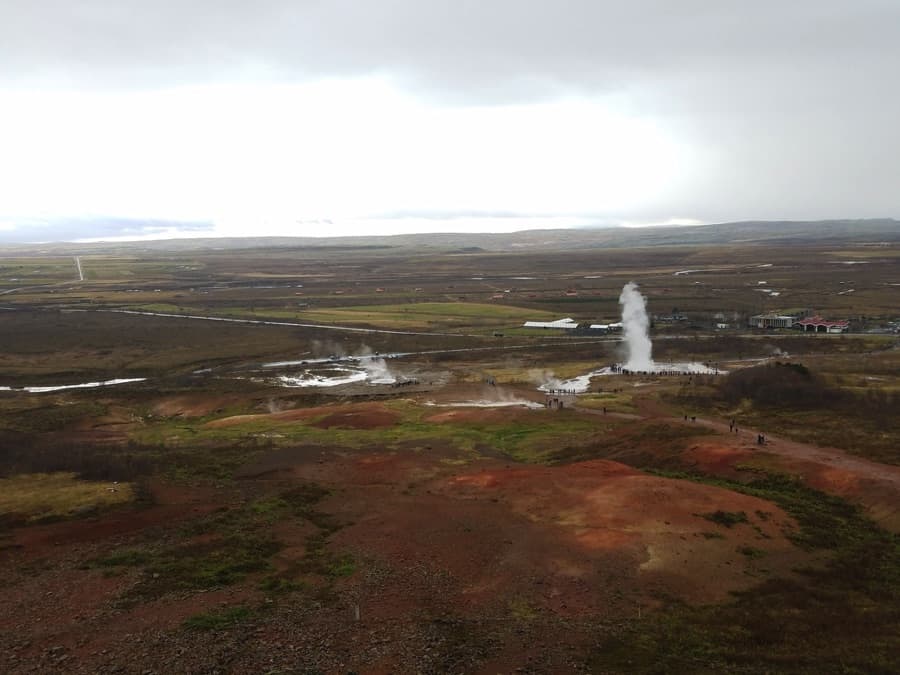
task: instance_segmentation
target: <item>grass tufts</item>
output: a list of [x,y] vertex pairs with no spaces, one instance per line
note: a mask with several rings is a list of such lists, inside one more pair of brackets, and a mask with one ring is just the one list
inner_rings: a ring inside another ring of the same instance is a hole
[[236,606],[238,607],[227,608],[217,612],[208,612],[195,615],[185,620],[182,625],[187,629],[203,631],[215,631],[222,630],[233,627],[248,620],[252,615],[251,610],[244,606]]
[[742,511],[738,512],[729,512],[718,510],[710,513],[701,514],[703,518],[722,526],[731,528],[735,525],[749,522],[746,513]]

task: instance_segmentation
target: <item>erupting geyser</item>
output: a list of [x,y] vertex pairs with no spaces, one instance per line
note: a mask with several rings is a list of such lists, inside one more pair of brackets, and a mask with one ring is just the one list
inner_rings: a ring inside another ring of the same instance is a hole
[[652,344],[648,335],[649,321],[646,309],[646,301],[644,297],[638,290],[637,283],[630,282],[624,286],[618,302],[622,305],[622,317],[623,337],[627,352],[627,357],[622,367],[632,371],[655,371],[655,365],[652,359]]
[[624,374],[662,375],[705,374],[718,375],[721,371],[716,364],[690,362],[674,363],[655,363],[652,358],[652,345],[649,335],[649,320],[646,309],[646,299],[638,290],[638,285],[632,281],[624,286],[619,299],[622,309],[623,344],[626,352],[624,362],[605,367],[571,379],[562,381],[547,373],[542,374],[542,383],[537,389],[550,394],[580,394],[590,391],[592,377]]
[[649,335],[649,320],[646,310],[646,299],[639,291],[636,283],[630,282],[624,286],[618,302],[622,305],[622,318],[623,340],[627,354],[624,362],[613,367],[612,372],[671,374],[693,373],[698,374],[717,374],[721,372],[716,364],[689,362],[691,363],[655,363],[652,358],[652,345]]
[[652,345],[649,335],[649,320],[646,309],[646,299],[638,290],[638,285],[632,281],[624,286],[619,299],[622,309],[623,344],[626,352],[624,362],[605,367],[571,379],[562,381],[547,373],[542,373],[542,384],[537,388],[545,393],[578,394],[590,391],[592,377],[624,374],[629,375],[663,375],[706,374],[715,375],[726,372],[719,369],[718,364],[690,362],[672,363],[655,363],[652,358]]

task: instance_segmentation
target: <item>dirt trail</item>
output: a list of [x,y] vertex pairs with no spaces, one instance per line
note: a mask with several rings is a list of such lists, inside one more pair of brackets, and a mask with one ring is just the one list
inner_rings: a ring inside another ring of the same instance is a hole
[[[900,492],[900,467],[881,463],[849,455],[843,450],[806,444],[765,433],[765,445],[759,446],[760,450],[793,459],[817,463],[823,463],[852,472],[860,477],[890,483]],[[733,433],[726,422],[717,420],[698,418],[695,423],[734,436],[737,442],[756,446],[756,437],[764,432],[757,430],[740,428],[738,433]],[[683,420],[671,419],[684,424]]]
[[739,427],[739,432],[735,434],[726,422],[715,419],[698,417],[686,421],[682,418],[661,414],[661,408],[656,407],[651,414],[648,408],[644,408],[641,415],[609,412],[605,413],[594,409],[574,406],[578,412],[604,416],[620,419],[630,419],[655,420],[689,426],[700,426],[723,433],[730,439],[726,444],[730,447],[745,447],[750,444],[762,451],[783,456],[787,458],[818,463],[824,463],[852,472],[860,477],[890,483],[900,492],[900,467],[881,463],[850,455],[839,449],[806,444],[770,434],[765,432],[765,445],[757,447],[756,438],[762,431]]
[[[761,469],[769,469],[799,477],[810,487],[842,497],[865,507],[870,517],[891,531],[900,532],[900,467],[881,463],[854,456],[840,449],[807,444],[741,426],[736,434],[728,423],[720,419],[700,417],[686,419],[674,416],[660,406],[643,399],[638,402],[639,415],[597,411],[593,409],[575,407],[579,412],[621,419],[651,420],[716,431],[723,435],[711,441],[700,443],[685,454],[684,458],[708,473],[719,475],[734,475],[741,470],[741,466],[755,466]],[[765,442],[762,446],[756,442],[760,434],[764,434]]]
[[757,430],[739,428],[737,433],[731,432],[728,424],[718,420],[697,418],[696,423],[721,432],[731,437],[729,445],[741,448],[750,461],[765,466],[777,457],[776,468],[798,476],[810,487],[842,497],[865,507],[870,517],[888,530],[900,533],[900,467],[881,463],[850,455],[840,449],[817,446],[766,434],[764,446],[757,443],[757,436],[763,433]]

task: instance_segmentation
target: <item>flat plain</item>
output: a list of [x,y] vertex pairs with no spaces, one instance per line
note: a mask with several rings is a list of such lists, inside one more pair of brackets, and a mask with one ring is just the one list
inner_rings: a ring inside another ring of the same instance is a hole
[[[0,251],[0,666],[4,672],[488,673],[509,672],[896,672],[900,645],[900,240],[880,232],[877,238],[846,236],[786,244],[773,240],[590,247],[511,236],[471,246],[441,238],[316,245],[260,242],[232,248],[209,244],[60,245]],[[619,321],[619,291],[630,280],[646,295],[656,360],[712,364],[720,375],[598,374],[625,356],[619,333],[525,329],[522,323],[570,317],[584,326]],[[802,310],[850,322],[850,332],[832,335],[748,328],[751,315]]]

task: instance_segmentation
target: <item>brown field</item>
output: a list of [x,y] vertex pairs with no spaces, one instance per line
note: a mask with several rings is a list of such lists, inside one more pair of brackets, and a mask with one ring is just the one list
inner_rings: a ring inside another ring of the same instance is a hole
[[[87,281],[72,282],[71,256],[16,253],[0,261],[0,385],[0,444],[0,669],[4,672],[468,673],[545,672],[893,672],[900,649],[900,351],[897,335],[870,332],[899,317],[900,254],[894,244],[872,248],[841,240],[794,247],[758,244],[503,252],[395,246],[385,248],[79,251]],[[621,357],[617,336],[521,330],[524,318],[564,317],[593,322],[616,321],[620,287],[634,278],[647,296],[657,359],[719,362],[729,376],[597,376],[586,394],[564,396],[564,409],[546,408],[540,381],[581,375]],[[794,306],[853,321],[854,333],[831,336],[745,329],[749,314]],[[343,376],[363,367],[343,357],[379,352],[396,383],[288,387],[312,372]],[[117,378],[145,378],[113,386],[30,393],[20,387],[76,384]],[[304,324],[233,323],[160,314]],[[761,294],[759,280],[782,295]],[[684,322],[658,318],[684,312]]]

